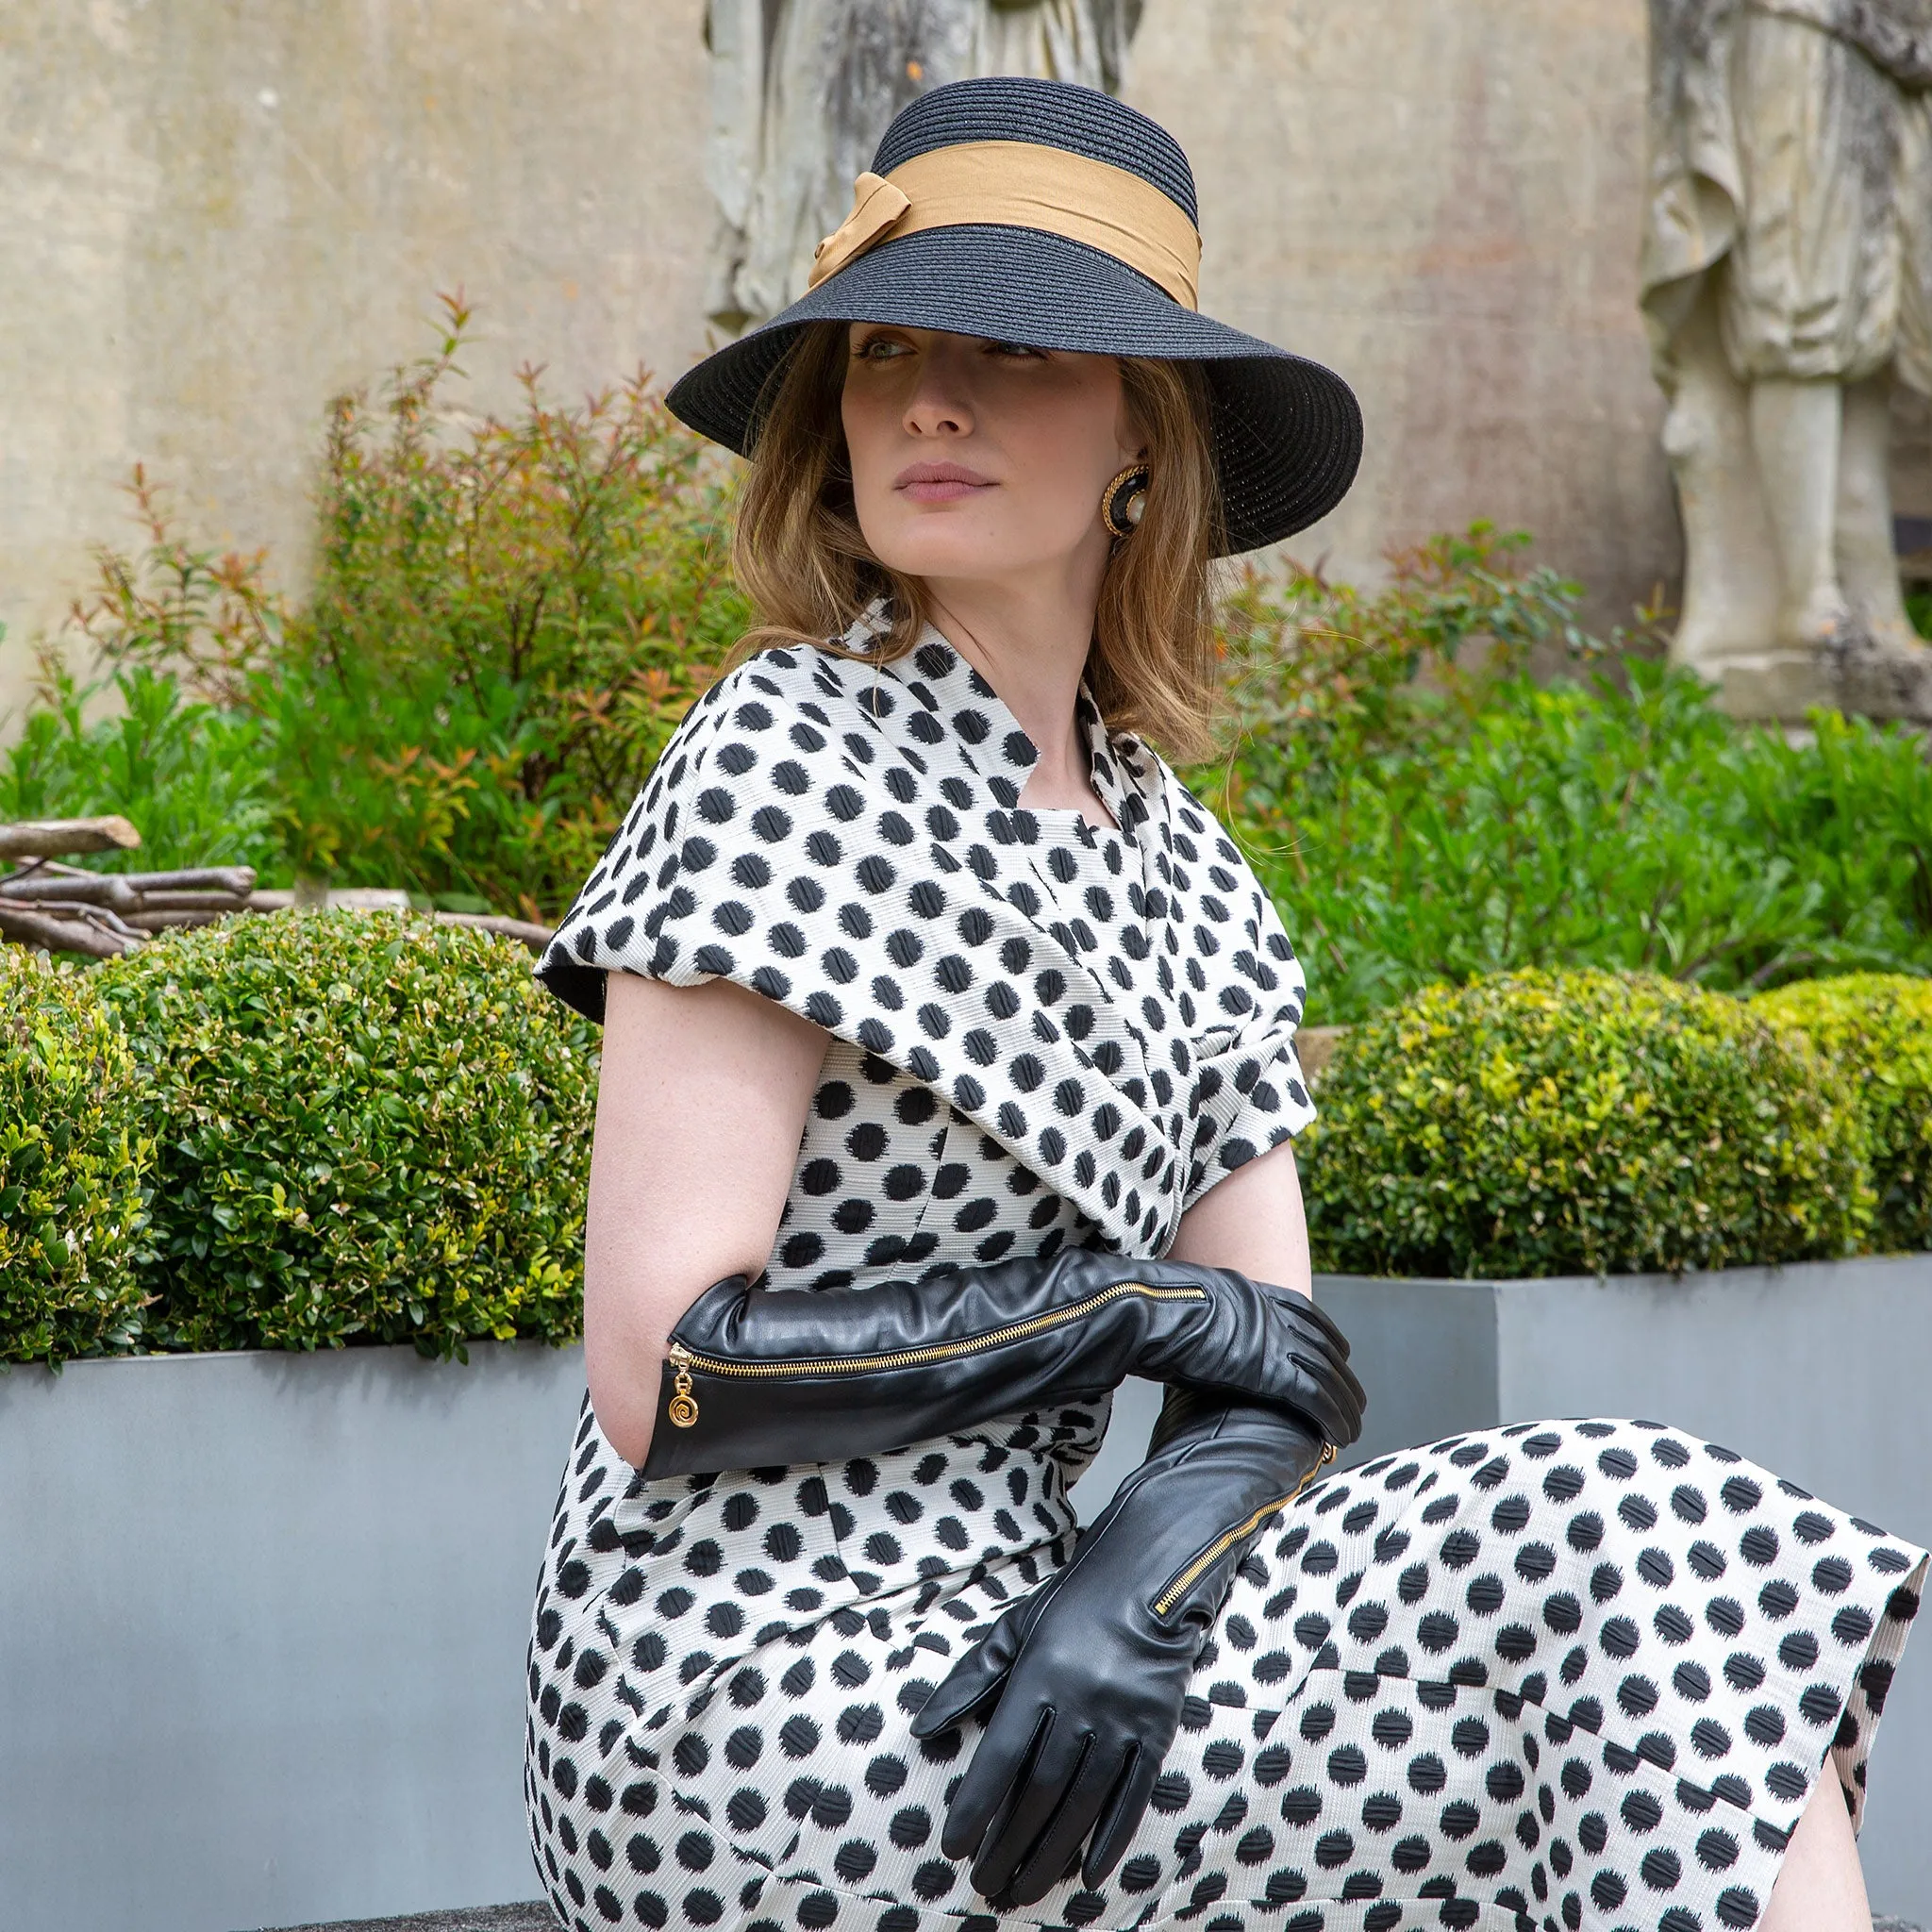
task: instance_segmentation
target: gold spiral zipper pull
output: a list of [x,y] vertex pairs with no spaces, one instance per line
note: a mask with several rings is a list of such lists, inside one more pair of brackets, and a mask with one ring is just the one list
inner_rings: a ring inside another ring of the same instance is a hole
[[668,1406],[669,1419],[675,1427],[690,1428],[698,1421],[699,1409],[693,1395],[690,1366],[691,1357],[682,1344],[672,1342],[666,1355],[674,1369],[674,1392]]

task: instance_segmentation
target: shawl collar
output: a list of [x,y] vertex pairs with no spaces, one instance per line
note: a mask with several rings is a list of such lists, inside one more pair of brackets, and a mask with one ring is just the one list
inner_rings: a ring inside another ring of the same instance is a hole
[[[1107,1245],[1136,1254],[1163,1252],[1204,1177],[1208,1154],[1271,1062],[1253,989],[1283,984],[1261,953],[1292,962],[1269,908],[1219,829],[1146,746],[1107,734],[1090,702],[1082,708],[1096,790],[1122,828],[1118,888],[1134,913],[1106,944],[1085,919],[1081,896],[1098,881],[1091,846],[1067,814],[1025,812],[1018,798],[1039,754],[990,686],[934,631],[908,657],[888,665],[801,646],[768,650],[728,674],[692,708],[537,967],[558,996],[600,1015],[604,972],[625,969],[679,985],[729,976],[925,1083],[1092,1220]],[[1300,1012],[1298,973],[1270,1021],[1283,1049]]]

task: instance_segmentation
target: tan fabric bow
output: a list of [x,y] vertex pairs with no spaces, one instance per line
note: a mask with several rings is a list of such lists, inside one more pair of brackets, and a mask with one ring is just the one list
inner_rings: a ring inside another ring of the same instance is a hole
[[887,178],[867,171],[856,177],[854,208],[841,225],[818,242],[808,286],[814,287],[880,241],[900,222],[911,205],[908,195]]
[[808,284],[812,289],[890,237],[938,227],[988,225],[1037,229],[1092,246],[1143,275],[1187,308],[1196,308],[1201,238],[1186,213],[1161,191],[1127,170],[1048,145],[1025,142],[963,142],[913,157],[883,177],[869,171],[857,177],[854,208],[841,226],[818,244]]

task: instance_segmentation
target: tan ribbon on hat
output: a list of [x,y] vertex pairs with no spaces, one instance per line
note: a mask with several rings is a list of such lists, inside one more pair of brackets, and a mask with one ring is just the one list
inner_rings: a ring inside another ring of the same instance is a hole
[[818,244],[808,286],[815,288],[874,246],[891,238],[932,228],[974,225],[1011,225],[1042,230],[1094,247],[1150,278],[1185,308],[1195,308],[1201,238],[1188,215],[1160,190],[1126,170],[1056,147],[1027,142],[992,141],[958,143],[912,158],[883,176],[868,172],[856,178],[854,208],[841,225]]

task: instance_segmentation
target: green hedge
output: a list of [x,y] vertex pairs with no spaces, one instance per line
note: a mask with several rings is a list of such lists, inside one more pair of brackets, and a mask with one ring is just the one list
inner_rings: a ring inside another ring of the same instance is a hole
[[142,1105],[157,1145],[146,1249],[134,1267],[151,1295],[145,1346],[203,1350],[412,1341],[425,1353],[460,1356],[471,1338],[566,1340],[580,1331],[582,1229],[595,1078],[594,1032],[532,981],[528,952],[509,941],[420,917],[341,912],[234,920],[163,939],[96,971],[101,994],[122,1023],[141,1078]]
[[1427,991],[1348,1031],[1319,1089],[1321,1116],[1306,1143],[1309,1228],[1318,1268],[1367,1274],[1521,1277],[1773,1263],[1857,1251],[1872,1219],[1863,1124],[1839,1069],[1740,1000],[1648,975],[1533,971]]
[[1796,1027],[1836,1062],[1851,1088],[1867,1128],[1872,1179],[1878,1199],[1870,1246],[1883,1252],[1932,1251],[1932,979],[1863,973],[1827,980],[1800,982],[1760,997],[1755,1006],[1775,1023]]
[[[581,1241],[596,1075],[596,1031],[537,987],[521,946],[416,916],[323,913],[245,919],[170,937],[88,972],[0,946],[0,1360],[49,1360],[117,1351],[412,1341],[425,1353],[460,1356],[473,1338],[568,1340],[581,1331]],[[1319,1267],[1362,1274],[1517,1276],[1722,1267],[1885,1249],[1932,1250],[1932,982],[1860,975],[1744,1001],[1647,976],[1532,972],[1429,991],[1347,1032],[1320,1086],[1321,1118],[1302,1144],[1310,1231]]]
[[133,1347],[139,1333],[142,1290],[130,1264],[141,1222],[142,1182],[153,1150],[139,1125],[135,1062],[92,976],[13,946],[0,946],[0,1360],[57,1360]]

